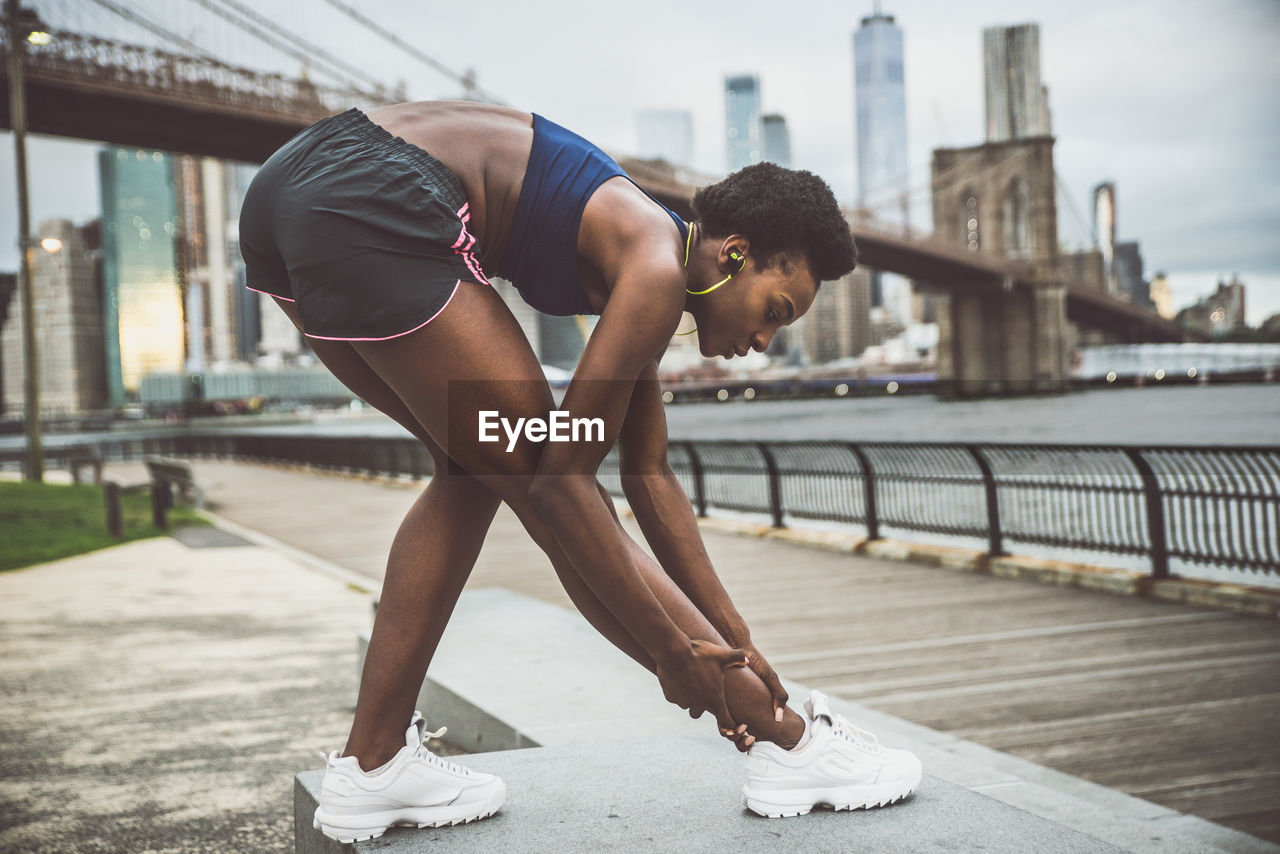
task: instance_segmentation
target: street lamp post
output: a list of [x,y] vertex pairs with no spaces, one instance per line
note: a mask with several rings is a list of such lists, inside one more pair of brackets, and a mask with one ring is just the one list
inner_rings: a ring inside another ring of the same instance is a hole
[[29,481],[43,482],[43,459],[39,412],[39,380],[35,332],[32,278],[32,244],[30,233],[26,154],[26,123],[23,72],[23,59],[26,37],[21,24],[18,0],[4,0],[8,29],[8,58],[10,123],[14,137],[18,195],[19,286],[22,300],[22,321],[24,348],[24,406],[26,441],[26,456],[25,475]]

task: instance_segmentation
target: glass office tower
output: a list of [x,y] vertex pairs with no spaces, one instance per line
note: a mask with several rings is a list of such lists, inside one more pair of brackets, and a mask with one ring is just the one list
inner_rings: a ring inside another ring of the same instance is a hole
[[109,404],[118,405],[137,392],[142,377],[150,372],[181,372],[184,358],[184,311],[178,256],[178,234],[181,224],[177,209],[171,158],[162,152],[111,146],[99,151],[102,224],[105,337]]
[[876,218],[905,222],[907,182],[907,143],[902,29],[895,25],[893,16],[882,13],[877,6],[875,13],[862,19],[860,28],[853,35],[855,70],[855,105],[857,138],[858,207],[872,207]]
[[[904,224],[909,223],[906,114],[902,32],[892,15],[884,14],[877,3],[873,14],[863,18],[853,37],[858,190],[857,205],[879,220]],[[885,305],[887,295],[897,306],[903,322],[910,320],[909,287],[905,280],[875,271],[871,283],[871,305],[878,308]]]
[[762,160],[761,100],[759,78],[755,75],[728,76],[725,81],[726,101],[726,121],[727,169],[731,173]]

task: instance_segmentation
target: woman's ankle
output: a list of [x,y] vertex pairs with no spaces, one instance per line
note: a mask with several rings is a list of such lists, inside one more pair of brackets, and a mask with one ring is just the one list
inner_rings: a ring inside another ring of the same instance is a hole
[[785,750],[791,750],[797,745],[805,731],[805,722],[803,718],[789,708],[785,708],[783,722],[773,725],[774,729],[765,736],[761,736],[758,740],[771,741]]
[[782,723],[784,730],[784,734],[776,743],[784,749],[791,750],[796,746],[805,732],[806,726],[804,719],[798,714],[788,708],[784,713],[784,719]]

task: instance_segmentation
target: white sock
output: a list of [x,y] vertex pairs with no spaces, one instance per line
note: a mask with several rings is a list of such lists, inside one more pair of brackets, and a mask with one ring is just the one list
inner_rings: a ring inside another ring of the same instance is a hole
[[792,752],[801,750],[808,744],[811,739],[811,728],[810,721],[802,715],[801,717],[804,722],[804,730],[795,746],[791,750]]

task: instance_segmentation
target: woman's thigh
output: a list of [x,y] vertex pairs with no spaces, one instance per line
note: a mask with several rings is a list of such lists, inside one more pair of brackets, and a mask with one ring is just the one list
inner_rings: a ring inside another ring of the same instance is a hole
[[491,286],[463,281],[446,307],[430,323],[410,333],[384,341],[351,342],[357,353],[398,396],[444,453],[462,469],[487,482],[493,477],[507,489],[527,489],[527,481],[536,467],[539,447],[522,440],[512,449],[499,428],[500,441],[480,442],[480,412],[495,411],[513,423],[515,418],[545,417],[555,403],[537,358],[512,313]]

